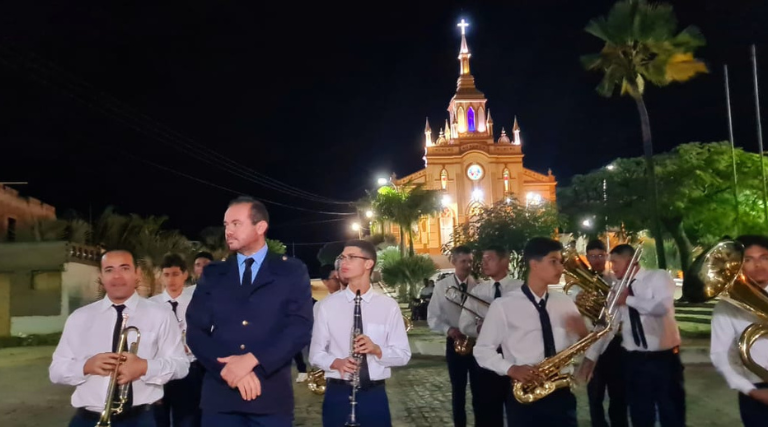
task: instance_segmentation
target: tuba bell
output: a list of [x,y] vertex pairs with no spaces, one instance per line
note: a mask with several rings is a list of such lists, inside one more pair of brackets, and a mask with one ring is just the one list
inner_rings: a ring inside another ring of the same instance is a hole
[[743,274],[742,270],[745,247],[740,243],[733,240],[725,240],[718,243],[698,257],[692,264],[684,278],[683,289],[683,299],[688,302],[697,303],[706,301],[718,297],[754,315],[759,319],[760,323],[754,323],[747,327],[740,337],[738,344],[740,357],[745,367],[765,381],[768,381],[768,371],[754,361],[750,353],[752,346],[756,340],[768,334],[768,293]]
[[611,285],[604,280],[601,275],[592,269],[588,262],[583,259],[574,249],[568,249],[564,255],[564,272],[567,277],[563,292],[567,294],[575,285],[582,290],[576,297],[574,302],[581,313],[590,319],[593,323],[598,320],[600,313],[611,290]]
[[[128,401],[128,396],[130,383],[118,386],[117,381],[118,370],[122,362],[122,355],[118,361],[111,375],[107,393],[105,400],[105,406],[95,427],[107,427],[111,426],[111,420],[112,416],[121,414],[124,410],[124,406]],[[118,345],[115,352],[119,355],[128,349],[131,354],[137,354],[141,336],[139,329],[134,326],[126,327],[128,316],[124,313],[120,331]],[[136,332],[136,341],[132,343],[128,347],[128,336],[131,331]],[[117,389],[117,397],[115,394]]]

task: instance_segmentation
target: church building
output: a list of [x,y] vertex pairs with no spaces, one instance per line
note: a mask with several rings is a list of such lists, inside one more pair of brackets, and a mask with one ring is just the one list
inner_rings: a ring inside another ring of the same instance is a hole
[[428,189],[439,189],[443,191],[443,212],[436,218],[422,218],[419,223],[418,232],[414,234],[414,246],[417,252],[438,255],[444,244],[449,243],[454,227],[468,220],[476,209],[513,197],[517,198],[521,203],[538,204],[544,201],[555,202],[556,181],[550,170],[546,175],[527,169],[523,165],[521,130],[516,117],[513,122],[510,135],[503,126],[497,134],[486,97],[475,85],[475,80],[470,71],[470,54],[465,35],[466,23],[463,19],[458,25],[461,29],[461,44],[459,56],[460,70],[456,91],[448,105],[448,116],[434,135],[428,118],[425,127],[425,168],[392,182],[397,186],[424,183]]

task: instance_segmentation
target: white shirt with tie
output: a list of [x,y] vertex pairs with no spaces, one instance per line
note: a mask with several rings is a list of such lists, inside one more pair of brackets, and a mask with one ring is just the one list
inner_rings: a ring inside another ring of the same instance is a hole
[[[184,288],[179,296],[175,299],[170,296],[166,289],[160,294],[150,297],[149,300],[160,304],[173,313],[173,307],[171,302],[176,302],[177,304],[175,316],[178,322],[179,329],[182,334],[182,342],[186,351],[187,349],[185,340],[187,327],[186,322],[186,312],[193,295],[193,291],[186,291],[190,288]],[[190,352],[186,353],[191,363],[196,360],[195,356]]]
[[[763,323],[758,317],[724,300],[720,300],[715,306],[711,323],[711,340],[710,357],[713,364],[731,388],[747,395],[756,388],[754,384],[763,382],[763,380],[744,366],[739,354],[738,343],[740,337],[744,330],[752,323]],[[755,341],[750,353],[757,364],[768,370],[768,339],[762,338]]]
[[[479,365],[500,375],[505,376],[511,366],[528,365],[534,366],[544,360],[545,352],[542,328],[538,309],[521,290],[517,289],[501,298],[494,300],[489,309],[479,336],[474,347],[474,355]],[[569,333],[566,328],[566,318],[573,316],[578,316],[579,312],[572,300],[562,292],[547,292],[546,310],[549,315],[556,351],[560,352],[580,339],[577,335]],[[533,294],[535,301],[539,304],[542,298]],[[572,367],[567,367],[562,371],[570,373]],[[503,355],[496,351],[501,346]]]
[[[50,380],[54,383],[76,387],[71,399],[72,406],[99,413],[103,410],[110,377],[82,373],[87,360],[97,354],[111,352],[117,312],[109,298],[105,298],[75,310],[68,318],[49,369]],[[141,334],[137,356],[147,360],[147,373],[133,382],[133,406],[152,404],[163,397],[163,385],[172,380],[185,377],[189,369],[189,361],[186,356],[181,341],[181,335],[178,324],[171,311],[134,293],[124,304],[123,314],[128,315],[127,326],[136,326]],[[129,343],[136,339],[134,333],[129,333]]]
[[[461,306],[451,302],[446,299],[446,292],[449,287],[455,287],[460,289],[461,282],[455,274],[444,278],[436,283],[433,294],[428,307],[427,321],[429,326],[432,331],[446,335],[448,331],[451,327],[459,328],[459,321],[462,310]],[[467,285],[466,292],[471,292],[477,284],[471,275],[466,278],[464,283]],[[462,304],[461,298],[455,303]]]
[[[400,307],[394,299],[376,292],[371,288],[362,296],[361,311],[363,326],[363,333],[381,348],[382,357],[367,355],[370,379],[374,381],[388,379],[391,375],[391,367],[406,365],[411,357],[411,351]],[[343,379],[338,371],[330,369],[335,359],[344,359],[351,356],[351,343],[353,323],[355,294],[348,289],[324,297],[322,305],[316,303],[317,311],[315,317],[309,353],[310,364],[324,370],[326,378]]]
[[[459,328],[461,332],[470,337],[478,337],[477,327],[479,323],[475,315],[468,310],[471,310],[484,318],[488,310],[488,306],[480,303],[469,296],[465,303],[465,308],[461,313],[459,321]],[[472,295],[486,301],[490,304],[494,299],[496,289],[494,280],[490,279],[474,287],[470,293]],[[524,282],[509,276],[507,276],[499,281],[501,294],[502,297],[510,293],[520,289]]]
[[[612,332],[606,335],[586,352],[586,357],[594,361],[605,350],[618,329],[618,323],[622,321],[622,346],[629,351],[653,352],[669,350],[680,345],[681,340],[677,323],[675,319],[674,300],[674,294],[676,286],[670,275],[664,270],[648,270],[641,268],[630,286],[635,296],[627,296],[626,305],[619,307]],[[642,346],[642,342],[638,345],[635,341],[631,324],[629,307],[637,310],[646,340],[647,348]]]

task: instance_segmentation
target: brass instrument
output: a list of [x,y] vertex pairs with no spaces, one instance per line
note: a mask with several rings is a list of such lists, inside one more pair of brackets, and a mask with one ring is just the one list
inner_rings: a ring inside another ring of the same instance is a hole
[[[111,417],[120,414],[125,410],[124,406],[128,401],[128,395],[130,383],[118,386],[117,383],[118,370],[122,361],[122,355],[118,360],[117,364],[111,376],[105,401],[105,406],[95,427],[107,427],[111,426]],[[138,328],[134,326],[126,327],[128,316],[124,313],[117,348],[115,352],[119,355],[126,350],[128,340],[128,336],[131,331],[135,331],[136,335],[136,341],[130,344],[128,351],[133,354],[137,354],[140,342],[141,334]],[[118,393],[117,399],[115,399],[115,394],[116,386]]]
[[412,330],[413,328],[413,323],[409,317],[405,315],[403,315],[404,325],[405,325],[406,333]]
[[562,369],[573,362],[575,357],[587,351],[589,347],[598,341],[615,326],[614,319],[618,309],[616,302],[618,298],[629,285],[639,270],[638,262],[643,252],[643,248],[638,248],[633,255],[623,279],[616,285],[615,292],[609,293],[602,308],[596,323],[595,329],[586,336],[566,349],[540,362],[535,368],[540,373],[540,378],[529,382],[518,382],[513,380],[513,393],[517,401],[524,404],[537,401],[547,396],[558,389],[573,386],[573,375],[561,373]]
[[313,369],[309,371],[307,385],[310,391],[315,394],[319,395],[323,395],[325,391],[326,387],[326,382],[324,372],[322,369]]
[[[482,320],[483,316],[472,310],[465,307],[463,302],[459,303],[455,301],[457,293],[459,295],[461,300],[464,301],[468,298],[471,298],[477,302],[489,308],[490,303],[455,286],[451,286],[446,289],[446,294],[445,296],[448,301],[458,306],[463,310],[465,310],[476,317],[477,320]],[[454,351],[460,355],[467,355],[472,353],[475,342],[474,338],[467,336],[460,340],[454,340]]]
[[768,335],[768,293],[743,274],[742,270],[744,253],[745,249],[741,243],[733,240],[723,240],[696,258],[684,278],[683,291],[683,298],[687,301],[694,302],[702,302],[717,297],[730,303],[756,316],[760,322],[752,324],[744,330],[739,339],[738,345],[740,357],[745,367],[765,381],[768,381],[768,371],[753,360],[750,353],[752,345],[761,337]]
[[351,374],[350,383],[352,390],[350,397],[350,413],[345,427],[361,427],[357,421],[356,414],[357,398],[356,400],[357,393],[361,385],[360,376],[360,371],[363,359],[367,355],[354,352],[354,347],[355,339],[362,334],[362,324],[361,305],[362,297],[358,289],[354,300],[355,304],[354,311],[353,330],[351,336],[351,347],[350,351],[352,356],[356,363],[356,370]]
[[575,303],[582,314],[590,319],[593,323],[598,320],[606,299],[611,289],[611,285],[604,280],[601,275],[592,269],[588,262],[582,259],[574,249],[570,249],[565,252],[564,269],[568,281],[562,291],[567,294],[571,288],[575,286],[579,287],[582,291],[576,296]]

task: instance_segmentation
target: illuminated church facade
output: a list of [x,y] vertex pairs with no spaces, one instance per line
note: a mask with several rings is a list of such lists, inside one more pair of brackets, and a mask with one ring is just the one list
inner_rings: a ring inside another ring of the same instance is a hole
[[[468,220],[476,209],[513,197],[524,203],[537,204],[543,201],[555,202],[556,181],[550,170],[546,175],[525,168],[523,162],[521,130],[515,117],[510,134],[502,127],[496,138],[494,130],[494,124],[485,95],[476,88],[474,78],[470,71],[470,55],[465,35],[466,24],[463,19],[459,25],[462,33],[459,61],[460,69],[456,92],[449,102],[448,115],[444,123],[434,135],[428,118],[425,127],[425,168],[392,182],[397,186],[424,183],[427,188],[443,190],[443,211],[438,217],[422,218],[414,235],[414,247],[418,253],[441,254],[443,245],[449,243],[454,227]],[[393,233],[398,236],[398,230],[394,226]]]

